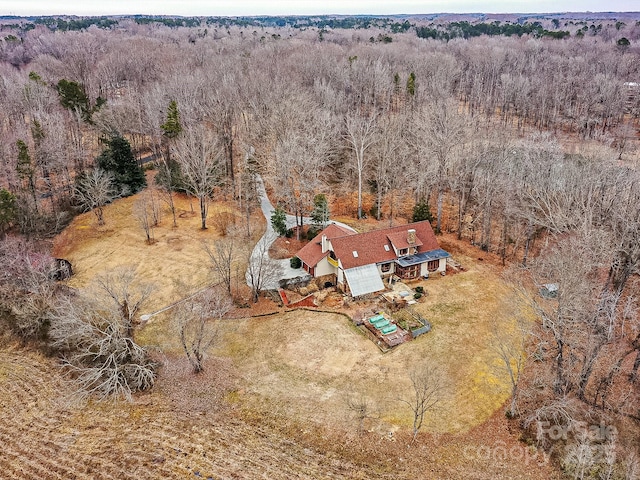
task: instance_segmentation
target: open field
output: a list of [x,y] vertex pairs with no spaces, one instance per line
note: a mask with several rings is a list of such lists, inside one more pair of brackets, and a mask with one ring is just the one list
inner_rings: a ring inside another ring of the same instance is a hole
[[[32,478],[55,479],[226,478],[356,478],[359,471],[368,478],[380,478],[372,468],[311,449],[270,429],[245,422],[229,414],[225,415],[212,405],[206,410],[186,411],[178,406],[178,401],[159,388],[151,394],[139,396],[133,404],[101,403],[80,404],[73,401],[65,382],[51,360],[5,345],[0,351],[0,404],[2,411],[0,434],[2,449],[0,456],[0,476],[7,480]],[[208,379],[204,377],[199,385],[199,391],[206,391]]]
[[[0,469],[10,478],[397,478],[554,478],[554,472],[542,456],[517,440],[501,412],[510,392],[506,377],[494,352],[487,346],[493,323],[511,321],[503,306],[510,294],[496,267],[472,257],[473,252],[452,241],[447,247],[467,270],[461,273],[422,281],[427,293],[416,308],[433,323],[432,332],[384,354],[354,327],[348,318],[338,313],[300,310],[220,322],[220,338],[206,363],[205,374],[193,376],[182,357],[171,312],[156,315],[137,335],[137,340],[153,347],[154,355],[163,365],[153,391],[137,395],[133,403],[79,403],[73,400],[72,387],[55,366],[55,361],[5,343],[0,349],[0,404],[3,410],[0,433],[6,453],[0,456]],[[178,229],[157,229],[155,245],[148,246],[130,215],[134,199],[123,199],[106,208],[107,227],[98,230],[90,214],[78,217],[56,241],[56,255],[71,259],[78,272],[69,284],[83,288],[101,271],[135,261],[145,280],[158,283],[153,307],[161,307],[179,295],[179,281],[195,288],[206,281],[208,273],[199,237],[215,238],[215,231],[199,232],[197,218],[183,219]],[[412,418],[409,408],[399,400],[412,398],[408,370],[427,363],[440,364],[451,380],[438,412],[429,415],[416,444],[408,447]],[[365,398],[371,407],[361,433],[349,400]],[[169,236],[179,237],[180,250],[170,243]],[[509,450],[512,457],[498,456]],[[524,458],[529,468],[521,469]]]
[[336,314],[299,310],[276,316],[223,322],[225,334],[215,354],[230,358],[241,372],[247,397],[257,405],[267,405],[283,415],[336,426],[354,423],[347,405],[350,396],[364,396],[370,400],[375,411],[369,427],[382,433],[410,427],[413,418],[409,409],[399,400],[411,397],[409,371],[423,364],[437,364],[443,366],[451,379],[451,387],[445,396],[440,411],[429,417],[425,430],[434,433],[461,433],[485,421],[509,398],[510,388],[506,372],[497,355],[489,346],[493,324],[513,326],[507,312],[502,310],[510,292],[490,265],[472,263],[470,258],[462,257],[463,264],[469,267],[465,272],[421,282],[427,292],[423,302],[416,304],[417,310],[432,322],[433,331],[384,354],[357,330],[346,317]]
[[[183,195],[174,195],[174,202],[178,213],[177,228],[173,228],[171,213],[164,205],[161,223],[154,231],[155,242],[151,245],[146,243],[144,231],[139,225],[133,213],[137,195],[117,200],[105,208],[105,226],[98,226],[95,215],[90,212],[80,215],[55,239],[53,252],[54,256],[68,259],[73,265],[74,275],[69,281],[70,286],[80,288],[88,286],[97,274],[121,266],[134,266],[141,281],[156,286],[146,308],[153,311],[161,308],[215,281],[211,274],[210,261],[203,247],[203,241],[211,242],[221,237],[212,220],[218,212],[234,212],[231,207],[220,203],[212,204],[209,209],[209,229],[200,230],[200,219],[197,199],[189,199]],[[252,235],[259,239],[264,229],[264,218],[257,212],[252,218]],[[238,215],[238,224],[245,224]],[[244,272],[244,264],[239,269]]]

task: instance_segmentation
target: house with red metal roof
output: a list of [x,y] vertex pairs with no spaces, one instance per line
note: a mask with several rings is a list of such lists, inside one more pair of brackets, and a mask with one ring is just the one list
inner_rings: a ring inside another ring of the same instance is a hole
[[334,224],[328,226],[298,252],[297,256],[302,262],[302,267],[314,278],[326,276],[343,291],[355,297],[384,290],[384,281],[393,277],[403,280],[409,280],[427,276],[431,273],[444,272],[446,268],[446,259],[451,255],[440,248],[429,221],[424,221],[363,233],[356,233]]

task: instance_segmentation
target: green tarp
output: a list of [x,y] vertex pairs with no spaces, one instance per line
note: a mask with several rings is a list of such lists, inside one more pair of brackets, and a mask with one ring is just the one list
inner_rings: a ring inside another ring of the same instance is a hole
[[395,332],[397,329],[396,325],[392,324],[382,327],[381,332],[384,334]]

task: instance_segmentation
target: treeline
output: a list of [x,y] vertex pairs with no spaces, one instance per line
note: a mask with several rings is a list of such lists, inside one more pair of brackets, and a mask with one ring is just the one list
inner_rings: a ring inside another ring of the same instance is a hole
[[[22,34],[33,29],[38,25],[43,25],[52,30],[67,31],[81,31],[93,26],[98,28],[109,29],[119,26],[126,27],[126,23],[132,20],[139,25],[163,25],[170,28],[193,28],[202,27],[227,28],[231,27],[248,28],[279,28],[286,27],[296,29],[316,28],[320,30],[329,29],[347,29],[364,30],[373,28],[382,29],[389,33],[396,34],[414,30],[419,38],[443,40],[447,41],[457,38],[470,38],[483,35],[494,36],[518,36],[527,35],[560,39],[571,36],[571,31],[560,29],[560,19],[554,18],[550,21],[532,16],[518,18],[513,21],[486,21],[483,17],[473,21],[449,21],[432,18],[428,25],[392,17],[356,15],[348,16],[259,16],[217,17],[207,16],[197,17],[132,15],[113,17],[77,17],[59,16],[31,17],[25,21],[3,25],[2,28],[14,30]],[[564,26],[572,29],[577,37],[582,37],[586,34],[598,35],[603,27],[603,23],[587,25],[585,21],[564,21]],[[617,31],[627,24],[618,20],[615,24]]]
[[531,35],[536,38],[547,37],[557,39],[561,39],[570,36],[570,32],[561,30],[547,30],[538,22],[519,24],[521,23],[502,23],[498,21],[490,23],[471,23],[464,21],[462,22],[450,22],[438,27],[419,26],[415,27],[417,36],[421,38],[428,38],[447,41],[456,38],[462,38],[466,39],[483,35],[494,36],[514,36]]
[[118,21],[114,19],[106,17],[85,17],[64,19],[66,18],[52,16],[48,17],[36,17],[33,22],[36,25],[44,25],[52,29],[63,31],[83,30],[93,26],[108,29],[118,24]]
[[[504,132],[505,138],[546,131],[570,133],[614,147],[615,156],[623,156],[633,143],[633,123],[640,113],[640,97],[630,84],[639,76],[636,50],[586,37],[559,43],[525,36],[498,39],[486,36],[446,43],[417,41],[411,33],[399,34],[395,43],[368,43],[369,30],[362,39],[344,31],[325,31],[323,42],[311,31],[298,31],[295,42],[275,36],[245,35],[242,30],[208,31],[131,24],[118,32],[95,30],[57,35],[42,29],[29,30],[22,41],[0,42],[0,58],[5,63],[0,100],[6,115],[2,128],[1,164],[4,187],[28,198],[34,212],[60,211],[68,205],[74,178],[91,166],[101,151],[100,139],[116,133],[129,139],[134,152],[151,152],[157,157],[166,150],[162,115],[174,100],[186,126],[206,122],[224,154],[221,169],[224,183],[242,198],[245,157],[259,164],[261,173],[293,172],[287,182],[291,190],[290,207],[302,214],[310,210],[315,190],[361,182],[365,213],[392,219],[402,201],[397,193],[403,189],[415,198],[432,195],[436,184],[440,203],[450,201],[459,181],[453,157],[472,157],[482,136]],[[466,219],[467,207],[457,207],[442,228],[454,229],[489,249],[496,248],[495,232],[487,230],[493,222],[477,220],[490,211],[479,207],[473,220]],[[354,141],[346,130],[349,117],[363,122],[370,146],[354,167],[349,161]],[[512,235],[506,235],[507,254],[523,243]],[[613,30],[633,37],[635,27],[611,26]],[[470,188],[463,202],[483,204]],[[31,162],[28,167],[16,167],[19,155]],[[280,168],[278,162],[303,162],[300,166]],[[126,46],[127,56],[116,53]],[[308,155],[312,144],[318,153]]]

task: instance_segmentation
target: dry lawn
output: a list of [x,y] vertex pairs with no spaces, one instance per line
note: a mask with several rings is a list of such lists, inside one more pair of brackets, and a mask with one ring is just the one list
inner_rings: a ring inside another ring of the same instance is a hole
[[501,309],[509,294],[508,288],[488,265],[472,265],[465,273],[423,281],[427,294],[425,300],[417,305],[417,309],[432,322],[433,331],[384,354],[342,315],[310,311],[294,311],[277,316],[224,322],[225,335],[215,354],[230,358],[243,375],[247,401],[266,405],[282,414],[337,427],[349,422],[353,413],[347,406],[349,397],[365,395],[376,408],[369,426],[382,433],[410,426],[413,418],[409,409],[399,400],[411,398],[412,392],[408,372],[423,365],[436,364],[443,366],[451,379],[451,387],[443,399],[442,409],[429,417],[425,430],[434,433],[464,432],[486,421],[509,397],[510,388],[507,375],[496,353],[489,347],[492,324],[510,322]]
[[[218,343],[207,363],[207,375],[193,377],[182,359],[171,312],[156,315],[137,335],[137,340],[153,347],[164,366],[154,391],[138,396],[133,404],[79,404],[69,401],[69,388],[50,360],[7,347],[0,349],[0,403],[5,414],[0,424],[0,435],[8,453],[0,457],[0,469],[10,478],[258,478],[552,478],[554,471],[534,460],[523,471],[521,459],[530,452],[510,434],[501,409],[509,394],[509,384],[496,355],[488,346],[492,325],[497,322],[509,329],[513,322],[504,306],[511,296],[491,262],[478,260],[476,251],[457,250],[455,242],[444,244],[466,268],[466,272],[423,281],[427,294],[416,307],[432,321],[433,331],[384,355],[342,315],[328,312],[292,311],[268,316],[221,321]],[[122,264],[137,263],[141,277],[157,284],[154,309],[176,300],[183,291],[207,284],[209,270],[200,240],[217,238],[214,230],[199,231],[197,217],[180,218],[178,229],[172,229],[168,213],[155,233],[157,244],[148,246],[131,213],[134,198],[119,200],[106,209],[106,227],[98,228],[91,213],[79,216],[56,241],[55,255],[70,259],[78,274],[69,283],[84,288],[98,273]],[[439,410],[428,415],[417,446],[407,447],[412,418],[409,408],[399,400],[412,398],[408,371],[426,364],[441,365],[451,380]],[[371,405],[361,435],[348,400],[363,397]],[[495,447],[511,449],[518,458],[496,460],[491,453]],[[182,198],[178,207],[189,212],[188,200]]]
[[210,377],[198,377],[198,384],[183,379],[191,375],[178,367],[172,367],[172,373],[177,380],[177,389],[166,381],[151,394],[140,395],[133,404],[103,403],[77,403],[70,394],[69,386],[51,360],[5,344],[0,349],[0,442],[2,446],[0,457],[0,477],[7,480],[38,479],[111,479],[264,478],[275,479],[300,478],[381,478],[373,466],[359,465],[329,452],[319,452],[282,435],[274,430],[245,422],[222,410],[214,400],[194,402],[199,393],[205,395],[220,383]]
[[[161,224],[154,229],[155,244],[149,245],[144,234],[133,213],[137,195],[117,200],[105,208],[105,226],[98,226],[95,215],[90,212],[80,215],[55,239],[53,253],[56,257],[67,258],[73,265],[74,275],[69,281],[70,286],[80,288],[88,286],[97,274],[122,266],[134,266],[141,281],[155,285],[153,295],[145,308],[149,311],[155,311],[215,281],[211,274],[210,261],[203,247],[203,241],[211,242],[221,237],[211,221],[218,212],[233,212],[233,208],[223,203],[211,204],[209,211],[209,228],[203,231],[200,227],[199,205],[196,198],[189,200],[185,195],[175,195],[174,200],[178,214],[178,228],[172,228],[172,215],[164,203]],[[252,230],[257,238],[263,233],[265,219],[257,214],[252,217]],[[238,225],[245,223],[238,214]]]

